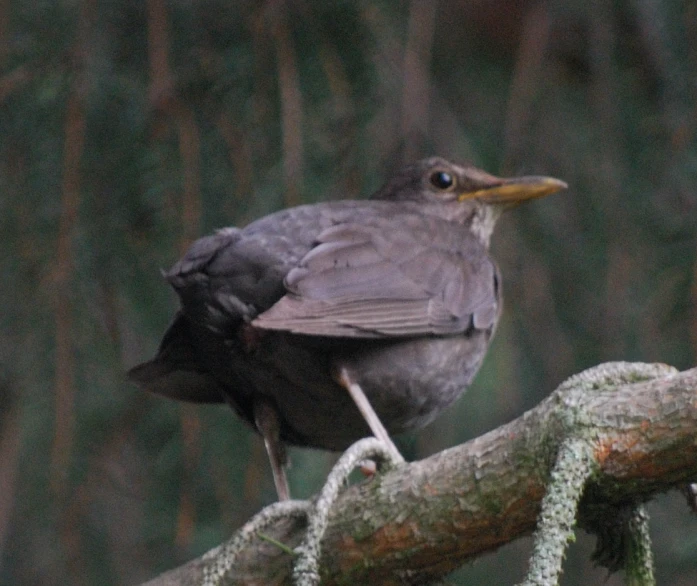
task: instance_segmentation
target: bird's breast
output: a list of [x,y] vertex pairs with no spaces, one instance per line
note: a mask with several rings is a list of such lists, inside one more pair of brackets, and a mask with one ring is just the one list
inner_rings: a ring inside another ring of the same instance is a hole
[[337,355],[333,361],[343,363],[355,377],[383,422],[392,434],[422,427],[430,422],[462,395],[472,381],[482,362],[490,339],[491,330],[471,330],[468,334],[436,338],[426,338],[404,341],[345,356]]

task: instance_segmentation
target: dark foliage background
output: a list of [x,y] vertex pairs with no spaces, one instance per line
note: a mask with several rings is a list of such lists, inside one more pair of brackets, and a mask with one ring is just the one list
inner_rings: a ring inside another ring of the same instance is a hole
[[[570,191],[518,209],[502,221],[493,248],[504,273],[507,307],[491,353],[469,394],[433,426],[401,442],[409,458],[419,458],[482,433],[533,406],[567,376],[600,362],[617,359],[667,362],[683,369],[696,364],[695,263],[697,228],[697,5],[694,1],[510,0],[373,1],[254,0],[77,0],[69,2],[1,0],[0,5],[0,235],[0,584],[134,584],[213,547],[275,496],[261,442],[225,408],[184,406],[138,393],[124,378],[128,367],[152,354],[177,303],[159,275],[195,237],[225,225],[241,224],[283,206],[329,198],[367,196],[400,162],[431,153],[472,162],[496,174],[545,173],[569,181]],[[651,506],[659,583],[678,586],[697,583],[697,526],[678,495],[666,495]],[[522,577],[530,543],[525,538],[452,575],[450,584],[510,584]],[[318,488],[334,456],[295,450],[291,482],[295,495],[308,496]],[[564,585],[601,583],[606,575],[588,562],[593,540],[580,536],[567,561]]]

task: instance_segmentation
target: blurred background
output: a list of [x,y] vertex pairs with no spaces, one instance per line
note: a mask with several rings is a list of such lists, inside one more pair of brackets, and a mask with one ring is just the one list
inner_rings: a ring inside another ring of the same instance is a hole
[[[240,225],[282,207],[325,199],[368,196],[402,162],[433,154],[470,162],[498,174],[548,174],[568,181],[569,191],[516,209],[500,222],[492,248],[504,275],[505,315],[486,363],[468,394],[435,424],[399,444],[410,459],[420,458],[490,430],[533,407],[569,375],[608,360],[660,361],[685,369],[697,364],[696,264],[697,258],[697,2],[688,0],[507,0],[316,1],[312,0],[87,0],[26,2],[4,0],[0,2],[0,451],[0,584],[134,585],[217,545],[276,495],[261,441],[224,406],[186,406],[140,393],[125,380],[126,369],[152,356],[178,303],[161,275],[197,236],[226,225]],[[659,584],[697,584],[697,522],[676,492],[659,498],[650,506]],[[531,542],[526,537],[465,567],[449,578],[450,585],[512,584],[523,577]],[[295,449],[291,473],[292,493],[301,498],[317,491],[335,455]],[[563,585],[602,583],[607,575],[588,560],[595,540],[581,534],[568,555]]]

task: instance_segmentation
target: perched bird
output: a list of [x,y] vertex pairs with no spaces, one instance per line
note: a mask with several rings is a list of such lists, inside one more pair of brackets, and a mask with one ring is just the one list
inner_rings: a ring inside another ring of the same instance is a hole
[[146,390],[175,399],[197,402],[228,402],[241,418],[263,435],[280,500],[290,498],[285,471],[285,444],[340,451],[371,432],[395,450],[389,436],[426,425],[463,393],[479,369],[502,310],[499,272],[487,249],[499,214],[516,204],[567,188],[564,182],[546,177],[499,178],[471,166],[458,166],[440,158],[429,158],[403,168],[368,200],[346,200],[299,206],[268,215],[242,228],[225,228],[197,241],[165,276],[181,298],[181,308],[168,329],[155,358],[130,370],[129,377]]

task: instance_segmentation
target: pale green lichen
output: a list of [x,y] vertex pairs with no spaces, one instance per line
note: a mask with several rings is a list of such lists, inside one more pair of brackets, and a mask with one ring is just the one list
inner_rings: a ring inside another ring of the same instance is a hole
[[[597,469],[597,464],[594,457],[594,441],[596,433],[592,426],[592,419],[581,406],[583,393],[612,389],[620,386],[677,374],[677,370],[665,364],[653,364],[614,362],[600,365],[572,376],[559,386],[554,395],[562,408],[561,412],[556,414],[558,425],[566,436],[558,450],[548,485],[548,491],[542,502],[529,571],[522,586],[557,586],[562,569],[562,564],[567,546],[574,538],[574,528],[580,498],[587,484]],[[638,505],[631,513],[626,529],[628,534],[628,550],[623,557],[627,583],[632,586],[653,586],[655,582],[653,575],[653,562],[648,527],[648,517],[642,505]]]
[[653,557],[649,532],[649,518],[645,506],[641,505],[636,507],[628,523],[629,535],[628,549],[625,567],[626,581],[628,586],[655,586],[656,582],[654,576]]
[[311,503],[307,501],[291,501],[280,501],[262,510],[239,530],[230,540],[218,547],[206,553],[202,558],[203,565],[201,586],[219,586],[225,583],[236,562],[238,556],[258,535],[262,531],[282,518],[302,518],[307,516],[311,507]]
[[374,438],[366,438],[355,443],[343,454],[330,473],[309,516],[308,525],[304,539],[301,545],[295,549],[298,557],[293,567],[292,579],[295,586],[316,586],[320,583],[319,562],[321,551],[321,541],[327,526],[329,513],[349,475],[360,462],[367,459],[377,459],[393,466],[398,464],[392,452],[381,442]]
[[677,374],[678,370],[671,366],[660,363],[635,363],[618,361],[601,364],[583,371],[566,379],[557,389],[557,393],[572,390],[587,391],[616,388],[623,385],[636,383]]
[[559,450],[556,462],[551,475],[548,491],[543,500],[534,542],[529,571],[523,586],[555,586],[561,574],[564,555],[568,543],[574,539],[574,529],[577,508],[586,483],[596,469],[596,464],[591,444],[584,439],[571,439],[563,442]]

